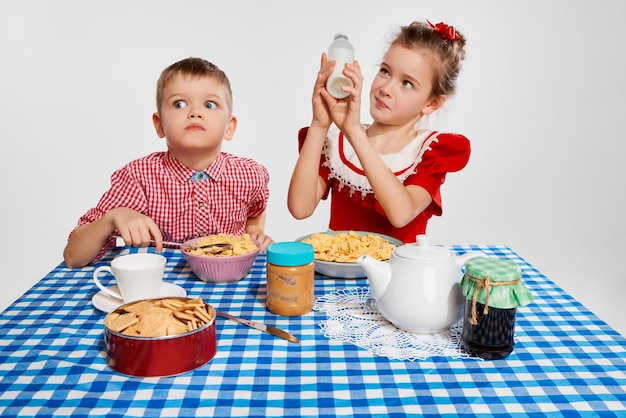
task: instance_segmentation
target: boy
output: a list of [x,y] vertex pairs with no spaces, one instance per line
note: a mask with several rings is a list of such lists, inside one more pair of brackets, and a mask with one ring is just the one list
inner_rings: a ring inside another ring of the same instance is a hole
[[159,137],[166,139],[168,151],[153,153],[130,163],[113,173],[110,188],[101,198],[99,203],[80,218],[77,226],[70,234],[64,253],[65,264],[71,268],[84,266],[99,259],[109,249],[115,245],[114,235],[121,235],[126,245],[147,246],[153,239],[158,253],[162,250],[163,241],[183,242],[191,238],[219,233],[248,234],[259,241],[263,251],[273,240],[264,234],[265,212],[269,195],[269,175],[266,168],[253,160],[221,152],[222,140],[232,140],[236,127],[237,119],[232,114],[232,93],[229,80],[223,71],[208,61],[197,58],[187,58],[171,65],[163,71],[157,84],[157,112],[153,114],[153,123]]

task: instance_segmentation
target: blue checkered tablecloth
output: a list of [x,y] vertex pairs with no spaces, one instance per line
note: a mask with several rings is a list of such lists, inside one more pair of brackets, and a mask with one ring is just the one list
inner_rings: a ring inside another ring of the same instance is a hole
[[[479,250],[491,256],[513,260],[523,268],[523,279],[535,297],[534,303],[518,308],[515,351],[504,360],[491,361],[463,358],[433,357],[426,360],[404,361],[378,357],[357,346],[328,339],[321,334],[319,324],[326,319],[325,313],[314,311],[301,317],[278,317],[265,310],[265,255],[259,255],[250,274],[235,284],[204,284],[192,274],[178,250],[164,250],[168,261],[165,280],[183,286],[191,297],[201,297],[218,309],[237,316],[274,325],[297,335],[301,344],[293,344],[228,320],[217,318],[218,352],[209,363],[191,372],[172,377],[143,378],[120,375],[106,365],[103,335],[104,314],[93,307],[90,299],[98,290],[91,279],[94,266],[71,270],[60,264],[0,315],[0,415],[5,416],[230,416],[260,417],[275,416],[396,416],[419,415],[446,416],[471,415],[500,416],[626,416],[626,339],[508,248],[503,246],[455,246],[455,251]],[[344,280],[317,276],[315,290],[317,297],[343,289],[367,286],[366,279]],[[116,249],[97,265],[107,264],[118,254],[143,250]]]

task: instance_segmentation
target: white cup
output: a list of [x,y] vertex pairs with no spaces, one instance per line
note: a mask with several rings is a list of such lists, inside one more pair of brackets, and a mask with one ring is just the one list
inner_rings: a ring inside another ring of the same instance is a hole
[[[110,266],[101,266],[96,269],[93,274],[93,279],[98,288],[103,292],[126,303],[142,299],[159,297],[166,263],[166,258],[162,255],[151,253],[135,253],[114,258]],[[99,274],[105,270],[115,276],[119,292],[104,286],[98,278]]]

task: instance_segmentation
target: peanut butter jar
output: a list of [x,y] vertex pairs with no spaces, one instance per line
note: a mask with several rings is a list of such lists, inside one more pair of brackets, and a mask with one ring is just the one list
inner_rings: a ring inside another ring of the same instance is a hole
[[274,314],[284,316],[296,316],[305,314],[311,311],[314,303],[314,249],[312,245],[301,242],[280,242],[271,244],[267,249],[267,262],[266,266],[267,274],[267,309]]

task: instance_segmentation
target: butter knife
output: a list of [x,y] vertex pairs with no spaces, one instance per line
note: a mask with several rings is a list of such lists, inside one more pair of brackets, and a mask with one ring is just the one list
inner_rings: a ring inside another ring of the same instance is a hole
[[299,343],[299,339],[285,331],[272,326],[239,318],[223,312],[215,310],[216,314],[222,317],[227,318],[245,325],[270,334],[280,338],[284,339],[293,343]]

